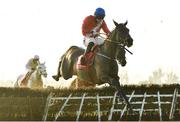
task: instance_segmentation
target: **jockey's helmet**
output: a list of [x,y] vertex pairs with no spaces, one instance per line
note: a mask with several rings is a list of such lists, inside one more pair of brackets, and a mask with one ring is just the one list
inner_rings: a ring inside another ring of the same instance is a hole
[[104,9],[99,7],[99,8],[96,9],[94,14],[96,18],[100,19],[104,19],[105,15],[105,10]]
[[39,60],[39,56],[37,55],[35,55],[34,58],[35,60]]

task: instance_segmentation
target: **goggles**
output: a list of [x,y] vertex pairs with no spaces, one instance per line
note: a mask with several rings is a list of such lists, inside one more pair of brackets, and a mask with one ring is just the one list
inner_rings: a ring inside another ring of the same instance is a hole
[[105,16],[95,16],[95,18],[101,20],[99,19],[103,20]]

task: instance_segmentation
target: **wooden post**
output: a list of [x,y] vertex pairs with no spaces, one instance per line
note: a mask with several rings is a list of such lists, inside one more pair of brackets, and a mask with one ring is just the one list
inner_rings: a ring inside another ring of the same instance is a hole
[[175,88],[173,97],[171,107],[169,118],[171,121],[174,117],[174,115],[176,104],[178,92],[177,88]]
[[47,99],[45,107],[43,116],[42,121],[46,121],[47,118],[49,105],[51,101],[51,99],[53,95],[52,91],[48,96]]

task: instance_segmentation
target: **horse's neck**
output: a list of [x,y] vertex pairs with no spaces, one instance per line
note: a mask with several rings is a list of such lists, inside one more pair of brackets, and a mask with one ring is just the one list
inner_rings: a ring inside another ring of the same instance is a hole
[[36,79],[41,79],[41,75],[39,71],[37,69],[33,74]]
[[105,42],[101,49],[101,52],[105,55],[114,59],[115,58],[116,50],[116,46],[118,46],[114,43],[110,42],[106,40],[105,41]]

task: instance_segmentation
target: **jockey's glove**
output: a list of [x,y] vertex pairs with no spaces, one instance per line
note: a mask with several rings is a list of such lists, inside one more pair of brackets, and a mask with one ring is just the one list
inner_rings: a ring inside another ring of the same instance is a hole
[[36,68],[31,68],[32,71],[36,70],[34,69]]
[[90,33],[91,37],[95,37],[94,38],[98,36],[100,34],[94,30],[93,29]]
[[111,34],[111,32],[110,32],[106,34],[106,35],[108,39]]

